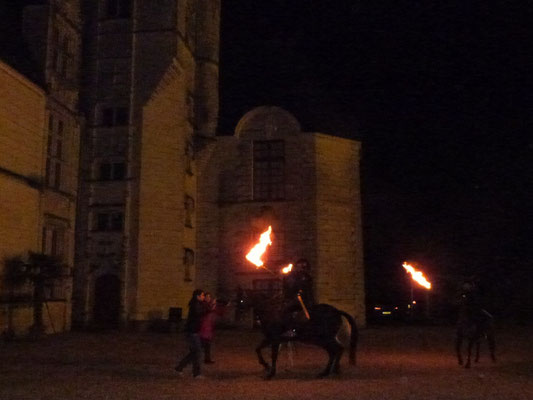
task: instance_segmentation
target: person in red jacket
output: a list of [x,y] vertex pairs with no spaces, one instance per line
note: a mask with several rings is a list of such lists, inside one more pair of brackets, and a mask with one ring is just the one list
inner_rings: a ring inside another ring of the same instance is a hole
[[212,298],[210,293],[206,291],[204,303],[206,303],[208,311],[201,320],[199,335],[204,353],[204,363],[209,364],[214,363],[211,356],[211,346],[214,336],[215,323],[217,318],[225,312],[225,307],[223,302],[217,302],[217,300]]

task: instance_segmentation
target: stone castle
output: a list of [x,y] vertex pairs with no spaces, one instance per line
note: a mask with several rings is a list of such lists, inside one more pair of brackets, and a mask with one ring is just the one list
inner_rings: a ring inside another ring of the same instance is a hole
[[[364,324],[364,281],[359,170],[360,143],[321,133],[302,132],[300,124],[289,112],[274,106],[257,107],[244,115],[233,132],[217,132],[218,99],[220,0],[49,0],[24,8],[23,33],[29,48],[44,73],[43,82],[36,84],[5,63],[0,64],[2,84],[0,150],[12,156],[0,162],[0,232],[6,239],[0,246],[2,258],[32,249],[60,256],[73,268],[72,281],[50,284],[48,321],[58,330],[97,325],[144,326],[151,321],[168,318],[170,309],[185,310],[192,291],[198,287],[230,299],[238,287],[277,291],[281,267],[303,256],[310,261],[318,300],[337,306],[355,315]],[[273,226],[273,244],[266,255],[267,271],[251,265],[244,257],[267,226]],[[16,307],[18,325],[24,330],[24,306]],[[0,306],[0,331],[5,324],[6,307]]]

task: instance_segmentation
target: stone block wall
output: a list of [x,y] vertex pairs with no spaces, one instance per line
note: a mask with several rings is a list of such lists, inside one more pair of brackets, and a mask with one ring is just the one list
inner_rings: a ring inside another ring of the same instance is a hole
[[[213,154],[205,171],[210,171],[209,183],[201,176],[202,196],[209,196],[212,200],[204,215],[205,225],[218,230],[218,244],[213,233],[207,245],[216,256],[219,272],[219,291],[232,295],[237,287],[250,288],[259,280],[281,280],[280,268],[304,256],[310,262],[315,282],[315,290],[319,301],[329,303],[357,316],[359,324],[365,325],[364,300],[364,271],[362,253],[362,238],[359,169],[360,143],[322,134],[303,133],[289,114],[275,107],[260,107],[245,115],[237,127],[235,136],[218,137],[213,145]],[[255,141],[282,140],[284,149],[285,184],[285,199],[272,201],[258,201],[253,198],[253,146]],[[265,264],[272,272],[257,268],[245,259],[246,254],[257,243],[259,236],[271,224],[273,231],[272,244],[264,258]],[[214,203],[218,193],[219,207]]]
[[[0,155],[0,235],[0,297],[4,302],[8,298],[8,289],[4,283],[4,258],[18,255],[25,256],[28,251],[40,251],[41,241],[41,197],[39,189],[43,176],[45,144],[45,96],[44,91],[4,63],[0,62]],[[25,332],[32,323],[32,319],[17,314],[13,318],[11,326],[16,332]],[[0,333],[6,328],[9,318],[8,308],[15,305],[3,303],[0,312]]]
[[360,144],[354,141],[320,134],[315,134],[316,152],[316,206],[317,258],[316,285],[319,300],[336,306],[357,317],[359,324],[365,324],[365,306],[361,213],[359,170],[359,160]]
[[170,67],[148,104],[144,107],[141,151],[139,213],[139,241],[137,298],[134,319],[143,320],[158,318],[168,318],[168,307],[180,307],[185,308],[193,289],[194,274],[191,281],[186,280],[183,262],[184,248],[195,249],[196,234],[194,220],[190,227],[183,223],[186,219],[184,203],[185,196],[196,196],[195,178],[186,172],[186,146],[192,135],[192,127],[186,117],[186,82],[183,71],[175,64]]

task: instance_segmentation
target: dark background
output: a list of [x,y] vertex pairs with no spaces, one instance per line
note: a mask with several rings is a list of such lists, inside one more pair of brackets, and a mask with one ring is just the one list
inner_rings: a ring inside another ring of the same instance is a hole
[[[222,2],[221,57],[221,103],[220,132],[231,133],[242,115],[257,105],[279,105],[295,115],[307,131],[317,131],[361,140],[363,147],[361,165],[367,295],[369,306],[379,303],[403,304],[409,297],[409,279],[400,264],[407,259],[418,263],[434,284],[432,304],[435,313],[447,314],[464,279],[474,279],[487,307],[502,318],[530,319],[533,314],[532,254],[533,142],[531,78],[526,75],[533,61],[528,48],[531,41],[527,22],[532,17],[532,4],[507,1],[413,1],[233,0]],[[415,297],[425,298],[423,291],[415,290]]]

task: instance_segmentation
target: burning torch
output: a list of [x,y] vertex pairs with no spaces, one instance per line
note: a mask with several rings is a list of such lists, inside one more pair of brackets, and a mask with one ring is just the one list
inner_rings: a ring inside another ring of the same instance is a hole
[[413,281],[417,283],[428,290],[426,298],[426,311],[429,317],[429,291],[432,287],[432,284],[429,282],[421,271],[415,269],[410,263],[404,262],[402,265],[407,272],[411,275],[411,296],[410,303],[409,307],[412,307],[415,302],[413,298]]

